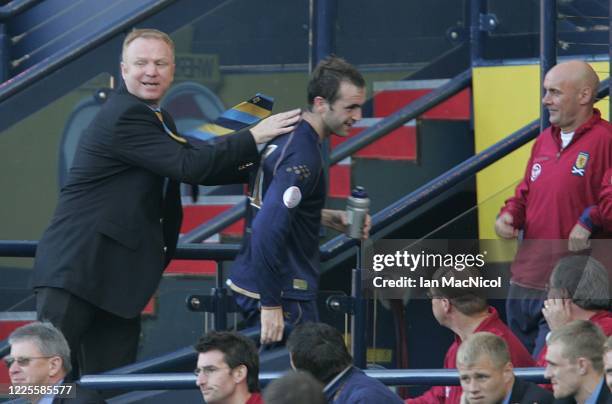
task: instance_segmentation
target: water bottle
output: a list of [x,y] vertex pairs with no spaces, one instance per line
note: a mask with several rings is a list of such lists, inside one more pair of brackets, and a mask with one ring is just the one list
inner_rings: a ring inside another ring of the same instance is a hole
[[363,187],[357,185],[352,191],[350,196],[347,200],[347,205],[346,209],[348,226],[346,235],[351,238],[357,239],[361,239],[363,234],[363,229],[366,217],[369,211],[370,202],[367,193]]

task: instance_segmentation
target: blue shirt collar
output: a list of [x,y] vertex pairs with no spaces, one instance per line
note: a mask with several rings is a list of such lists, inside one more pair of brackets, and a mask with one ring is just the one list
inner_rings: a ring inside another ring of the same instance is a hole
[[[504,398],[502,402],[502,404],[509,404],[510,402],[510,398],[512,394],[512,392],[514,385],[514,381],[509,391],[505,397]],[[516,380],[515,381],[516,383]]]
[[[43,396],[38,403],[39,404],[52,404],[53,400],[54,400],[55,396],[54,394],[47,394]],[[54,385],[60,385],[63,383],[64,379],[63,379],[59,381]]]
[[595,404],[601,392],[604,382],[604,378],[602,378],[594,390],[589,397],[585,400],[585,404]]

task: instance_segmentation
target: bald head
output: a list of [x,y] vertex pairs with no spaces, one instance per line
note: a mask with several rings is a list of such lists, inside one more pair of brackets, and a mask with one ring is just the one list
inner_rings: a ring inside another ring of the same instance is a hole
[[573,131],[590,119],[596,99],[599,80],[597,75],[590,65],[583,61],[574,60],[555,65],[546,75],[544,81],[545,94],[542,101],[545,107],[550,111],[550,123],[561,128],[563,132],[568,133]]
[[562,80],[564,80],[578,89],[587,88],[591,91],[592,97],[592,101],[594,104],[599,84],[599,79],[593,68],[586,62],[579,60],[573,60],[567,62],[561,63],[550,69],[547,75],[551,74],[556,75]]

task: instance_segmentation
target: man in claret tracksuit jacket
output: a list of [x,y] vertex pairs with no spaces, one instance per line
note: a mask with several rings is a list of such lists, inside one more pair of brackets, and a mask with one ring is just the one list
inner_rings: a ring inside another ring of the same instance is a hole
[[[519,230],[523,231],[523,241],[512,267],[511,285],[507,302],[508,325],[535,357],[543,347],[548,329],[541,313],[545,297],[545,288],[554,265],[562,256],[589,248],[591,238],[609,238],[612,231],[612,193],[610,189],[612,161],[612,126],[602,119],[598,110],[593,108],[599,82],[596,74],[589,65],[581,61],[570,61],[553,67],[547,74],[544,81],[545,95],[542,101],[549,111],[551,126],[539,135],[533,147],[523,180],[516,189],[515,196],[507,200],[495,224],[497,235],[508,239],[517,237]],[[592,254],[609,267],[609,254],[605,254],[606,247],[603,242],[593,243]]]
[[[448,349],[445,356],[443,368],[448,369],[457,369],[457,353],[464,340],[474,334],[480,332],[488,332],[498,336],[506,342],[510,355],[510,361],[514,367],[534,367],[534,360],[518,339],[503,322],[495,309],[488,304],[484,296],[484,291],[477,288],[459,288],[451,286],[430,287],[430,293],[432,297],[432,312],[439,324],[452,330],[455,334],[455,340]],[[462,390],[461,386],[434,386],[420,396],[405,400],[405,404],[459,404],[461,400]],[[479,275],[478,270],[465,269],[460,272],[451,267],[441,267],[433,275],[433,280],[437,281],[437,285],[445,285],[444,281],[452,278],[465,284],[471,278]]]
[[346,218],[343,211],[323,210],[326,188],[322,172],[321,141],[333,134],[347,136],[351,126],[361,118],[361,107],[365,100],[365,80],[355,68],[340,58],[331,57],[322,61],[314,71],[308,87],[309,108],[302,116],[302,121],[295,131],[269,144],[262,153],[260,167],[252,186],[249,213],[243,246],[232,268],[228,284],[250,327],[261,323],[261,344],[281,341],[285,322],[293,325],[306,321],[317,321],[316,296],[318,290],[319,232],[321,223],[343,231]]

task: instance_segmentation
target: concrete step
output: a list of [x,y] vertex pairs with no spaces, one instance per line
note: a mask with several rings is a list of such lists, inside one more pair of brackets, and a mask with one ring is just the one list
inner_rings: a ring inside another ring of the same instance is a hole
[[330,167],[329,174],[329,178],[328,197],[345,198],[350,194],[351,184],[351,158],[347,158],[337,164]]
[[[417,157],[417,142],[415,121],[410,121],[387,135],[355,153],[353,157],[392,160],[399,160],[414,161]],[[355,136],[364,130],[380,121],[382,118],[364,118],[356,123],[352,128],[348,137],[331,136],[331,143],[332,148]]]
[[[219,195],[217,196],[206,196],[200,197],[198,202],[194,204],[190,197],[183,197],[182,201],[183,205],[183,220],[181,230],[181,234],[187,233],[203,223],[205,223],[219,214],[231,208],[237,203],[241,203],[244,199],[244,195]],[[175,259],[169,264],[164,273],[164,276],[202,276],[209,277],[215,275],[217,270],[217,264],[215,261],[199,260],[181,260]],[[243,233],[244,225],[244,219],[242,219],[229,226],[220,233],[210,238],[208,241],[217,242],[223,238],[241,238]]]
[[[374,96],[374,113],[375,117],[385,117],[402,108],[413,101],[432,91],[432,90],[449,81],[448,79],[439,79],[437,80],[410,80],[383,82],[376,82],[373,84]],[[426,119],[445,120],[470,120],[471,93],[470,89],[465,89],[441,104],[425,112],[420,118]]]

